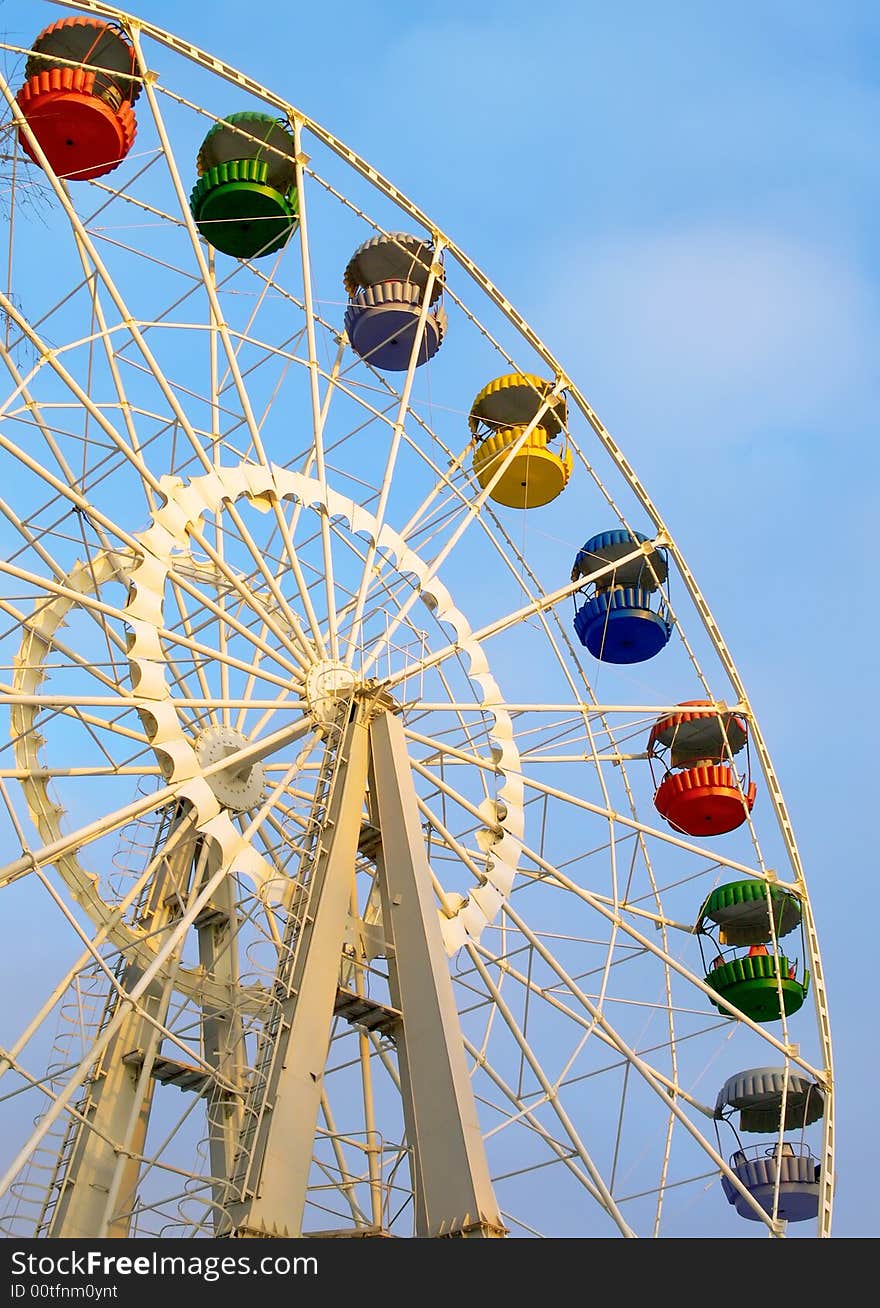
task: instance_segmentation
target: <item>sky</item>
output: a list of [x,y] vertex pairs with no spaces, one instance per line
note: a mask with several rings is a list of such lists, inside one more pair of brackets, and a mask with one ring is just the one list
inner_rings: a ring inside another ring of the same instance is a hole
[[[871,1089],[880,1073],[869,964],[877,948],[870,902],[875,889],[872,695],[878,635],[873,539],[878,525],[877,359],[880,256],[877,240],[880,11],[874,3],[750,0],[728,7],[696,2],[457,2],[422,7],[398,2],[295,6],[266,3],[251,23],[239,3],[148,0],[142,16],[210,51],[284,96],[366,158],[437,221],[505,294],[567,369],[634,466],[692,569],[738,665],[782,785],[805,868],[827,981],[836,1072],[838,1181],[832,1234],[843,1239],[878,1235],[877,1134]],[[28,6],[6,2],[0,20],[8,32]]]

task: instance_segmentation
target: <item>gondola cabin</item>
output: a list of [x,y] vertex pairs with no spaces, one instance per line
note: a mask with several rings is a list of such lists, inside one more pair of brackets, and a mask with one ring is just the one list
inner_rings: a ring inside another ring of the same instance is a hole
[[[822,1088],[797,1069],[771,1068],[752,1069],[729,1078],[718,1094],[715,1110],[716,1122],[725,1122],[734,1134],[737,1146],[729,1158],[730,1176],[722,1172],[721,1181],[724,1196],[742,1218],[760,1222],[765,1214],[790,1223],[814,1219],[818,1214],[821,1178],[820,1165],[802,1134],[804,1129],[821,1118],[825,1110]],[[759,1144],[743,1145],[739,1134],[753,1132],[769,1137]],[[801,1131],[800,1139],[782,1139],[780,1132]],[[736,1111],[740,1113],[738,1131],[733,1121]]]
[[[567,419],[567,405],[563,394],[553,394],[553,383],[528,374],[516,373],[498,377],[486,385],[475,397],[469,415],[469,425],[474,442],[473,469],[479,483],[493,501],[511,508],[526,509],[546,505],[559,496],[568,484],[573,465],[573,457],[564,436]],[[562,443],[558,450],[555,444],[561,437]]]
[[198,180],[190,195],[190,209],[200,233],[213,248],[236,259],[253,259],[275,253],[286,244],[299,222],[294,138],[284,122],[265,113],[242,111],[215,124],[202,143],[197,158]]
[[343,320],[352,351],[380,371],[406,372],[412,362],[417,368],[436,356],[445,336],[447,319],[442,300],[444,273],[431,242],[415,235],[397,232],[379,235],[367,241],[354,252],[345,269],[343,281],[349,300]]
[[130,151],[137,131],[133,105],[140,91],[135,51],[121,29],[115,24],[89,17],[65,18],[45,28],[34,41],[25,66],[25,82],[15,98],[30,131],[20,127],[17,134],[23,150],[32,161],[42,163],[29,132],[57,176],[72,182],[102,177],[117,167]]
[[704,981],[720,998],[712,1001],[723,1016],[735,1018],[730,1006],[759,1023],[775,1021],[792,1014],[802,1007],[809,989],[810,975],[803,963],[784,952],[779,941],[800,926],[800,960],[806,954],[800,903],[794,894],[756,878],[717,886],[703,904],[695,926],[705,967],[704,941],[710,942],[716,951],[705,971]]
[[747,746],[748,736],[745,718],[731,711],[715,709],[709,701],[685,701],[675,713],[662,716],[652,728],[648,743],[648,757],[652,767],[655,760],[660,760],[665,773],[655,791],[654,806],[674,831],[693,836],[715,836],[729,832],[743,824],[753,809],[757,791],[748,771],[741,777],[733,767],[733,758]]
[[576,554],[570,580],[584,579],[584,602],[575,610],[574,627],[579,640],[596,659],[609,663],[628,664],[646,661],[657,655],[669,641],[672,629],[663,589],[668,577],[668,566],[664,550],[652,546],[644,533],[615,528],[598,534],[588,540]]

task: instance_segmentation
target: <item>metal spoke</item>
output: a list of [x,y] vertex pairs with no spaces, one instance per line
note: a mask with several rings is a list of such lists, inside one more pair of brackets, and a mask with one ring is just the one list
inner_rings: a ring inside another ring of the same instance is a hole
[[[0,79],[6,113],[6,269],[0,294],[0,711],[6,716],[0,762],[4,946],[16,975],[0,1040],[0,1231],[13,1238],[713,1237],[759,1234],[829,1236],[835,1184],[834,1075],[824,967],[789,812],[741,676],[690,568],[632,465],[550,348],[455,240],[379,171],[295,104],[197,45],[105,1],[28,0],[34,45],[0,41],[22,84]],[[759,1145],[736,1117],[756,1075],[777,1116]],[[591,611],[637,626],[618,663],[589,639]],[[513,373],[535,384],[534,404],[517,386],[475,432],[468,396],[504,390]],[[798,1133],[800,1180],[788,1190],[774,1151]],[[723,976],[766,969],[767,986],[744,992]],[[495,428],[504,432],[499,462],[481,463]],[[91,163],[91,131],[108,135]]]

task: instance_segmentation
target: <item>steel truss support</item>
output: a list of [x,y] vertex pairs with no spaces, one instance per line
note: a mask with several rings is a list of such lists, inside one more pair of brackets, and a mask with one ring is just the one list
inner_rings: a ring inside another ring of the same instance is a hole
[[353,877],[364,810],[368,757],[367,705],[356,700],[341,741],[307,888],[298,887],[289,912],[298,920],[294,937],[288,932],[288,948],[280,958],[273,994],[279,1010],[273,1025],[271,1050],[264,1052],[265,1082],[259,1089],[259,1098],[246,1106],[244,1158],[239,1160],[243,1180],[242,1193],[229,1204],[229,1217],[236,1237],[300,1236],[335,1005],[339,987],[340,965],[349,917]]
[[[391,1000],[389,1035],[395,1042],[415,1206],[415,1236],[496,1238],[507,1234],[493,1192],[473,1097],[402,725],[394,712],[371,696],[355,696],[347,710],[319,823],[308,876],[302,876],[290,902],[288,931],[273,989],[274,1017],[265,1032],[253,1091],[248,1099],[228,1091],[245,1081],[243,1030],[233,1002],[237,973],[233,888],[225,882],[195,923],[202,966],[229,989],[230,1004],[202,1010],[203,1058],[218,1074],[213,1090],[210,1076],[193,1068],[187,1087],[206,1096],[217,1233],[238,1237],[301,1236],[332,1025],[338,1006],[345,944],[350,932],[355,868],[365,822],[377,831],[374,851]],[[173,975],[148,989],[101,1058],[79,1107],[87,1123],[72,1124],[45,1231],[55,1238],[123,1238],[130,1235],[156,1080],[166,1079],[157,1061],[173,986]],[[211,871],[209,848],[198,840],[191,812],[179,810],[160,852],[141,922],[154,932],[170,929]],[[130,964],[120,981],[124,992],[138,980]],[[112,996],[104,1020],[115,1011]]]
[[415,1236],[420,1237],[498,1237],[506,1234],[493,1191],[465,1059],[464,1048],[424,842],[402,724],[392,712],[385,712],[371,724],[370,792],[381,843],[376,856],[389,965],[391,1001],[403,1014],[395,1037],[415,1199]]
[[[226,1201],[229,1195],[228,1178],[232,1175],[236,1147],[242,1124],[242,1106],[248,1071],[242,1020],[236,1004],[236,991],[239,980],[239,959],[236,938],[237,926],[233,878],[227,877],[219,886],[206,910],[195,922],[198,934],[200,962],[206,973],[225,988],[229,998],[225,1007],[205,1005],[202,1016],[203,1054],[205,1060],[218,1074],[218,1080],[207,1091],[208,1138],[211,1174],[215,1179],[213,1221],[217,1234],[224,1234]],[[242,1088],[242,1093],[237,1095],[222,1089],[224,1085]]]
[[396,1044],[415,1205],[416,1237],[498,1237],[506,1234],[493,1191],[466,1064],[463,1044],[402,727],[394,713],[372,703],[356,701],[338,753],[320,844],[315,855],[308,894],[297,928],[292,967],[281,960],[274,990],[282,1008],[260,1103],[251,1106],[255,1126],[240,1198],[228,1207],[235,1237],[301,1236],[334,1009],[337,1001],[358,847],[365,816],[379,830],[375,856],[389,971],[391,1000],[400,1015],[389,1032]]
[[[150,1072],[162,1038],[154,1024],[164,1024],[172,992],[171,984],[157,980],[144,993],[137,1008],[132,1010],[94,1068],[79,1108],[86,1121],[71,1120],[45,1231],[50,1238],[126,1238],[130,1231],[155,1084]],[[176,813],[162,849],[139,923],[156,935],[174,927],[190,893],[195,862],[202,847],[196,837],[194,816],[188,806],[182,806]],[[129,963],[119,980],[123,993],[128,993],[140,978],[140,970]],[[111,1018],[119,1001],[118,993],[109,997],[103,1020]]]

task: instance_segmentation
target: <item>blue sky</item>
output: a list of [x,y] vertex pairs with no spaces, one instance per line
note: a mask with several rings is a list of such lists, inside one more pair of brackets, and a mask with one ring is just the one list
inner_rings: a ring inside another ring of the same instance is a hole
[[[878,150],[880,9],[869,3],[744,2],[723,12],[711,3],[448,3],[436,9],[401,3],[262,6],[254,22],[240,4],[150,0],[143,17],[202,46],[286,97],[368,159],[436,220],[505,293],[572,375],[642,478],[688,561],[733,653],[774,760],[792,817],[816,917],[829,994],[838,1091],[836,1237],[877,1236],[877,1135],[870,1089],[880,1072],[868,964],[877,949],[870,905],[875,889],[871,721],[878,635],[874,545],[878,514]],[[25,3],[0,3],[0,21],[11,40],[23,14],[22,43],[32,37]]]
[[868,967],[877,945],[869,905],[876,885],[871,713],[877,663],[874,538],[878,513],[878,150],[880,9],[869,3],[748,2],[727,8],[708,3],[452,3],[434,9],[391,3],[282,8],[252,29],[242,27],[240,5],[212,5],[150,3],[148,15],[277,89],[362,154],[431,215],[500,287],[570,371],[641,477],[693,569],[745,681],[789,804],[817,919],[830,1003],[838,1095],[836,1237],[869,1237],[880,1233],[876,1186],[877,1134],[869,1088],[879,1072]]

